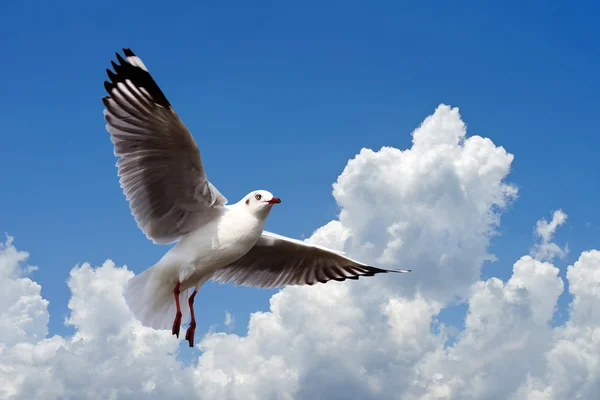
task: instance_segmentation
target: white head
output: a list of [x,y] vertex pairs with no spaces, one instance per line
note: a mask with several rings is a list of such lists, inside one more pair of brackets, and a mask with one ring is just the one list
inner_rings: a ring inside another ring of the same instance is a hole
[[270,211],[273,205],[281,203],[281,200],[278,198],[273,196],[270,192],[263,190],[258,190],[250,193],[243,198],[241,202],[243,207],[247,208],[251,212],[256,215],[266,217]]

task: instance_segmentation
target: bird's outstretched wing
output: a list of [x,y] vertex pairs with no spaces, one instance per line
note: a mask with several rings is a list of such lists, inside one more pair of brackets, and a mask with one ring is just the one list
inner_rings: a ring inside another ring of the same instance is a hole
[[119,157],[117,164],[120,183],[137,224],[147,237],[157,243],[171,243],[213,217],[215,209],[226,205],[227,199],[207,180],[199,150],[193,138],[141,60],[130,49],[124,48],[124,57],[116,53],[118,63],[112,62],[113,71],[107,69],[109,80],[103,83],[109,95],[101,98],[105,106],[104,115],[114,148],[114,154]]
[[230,282],[237,285],[241,285],[264,288],[273,288],[288,285],[312,285],[318,282],[324,283],[330,280],[342,281],[346,279],[357,279],[361,276],[372,276],[379,273],[398,272],[396,273],[410,272],[410,270],[377,268],[360,263],[332,250],[265,231],[251,250],[238,260],[216,271],[213,275],[212,279],[223,283]]

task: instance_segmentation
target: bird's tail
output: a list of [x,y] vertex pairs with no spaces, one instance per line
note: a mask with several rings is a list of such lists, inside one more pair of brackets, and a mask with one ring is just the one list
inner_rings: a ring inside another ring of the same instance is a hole
[[[174,294],[175,287],[173,283],[163,280],[157,272],[158,263],[130,279],[125,286],[123,291],[123,295],[128,306],[134,315],[144,326],[151,327],[155,329],[171,329],[176,313],[176,306]],[[179,296],[182,315],[182,322],[187,322],[189,315],[189,308],[187,296],[187,291],[181,291]]]

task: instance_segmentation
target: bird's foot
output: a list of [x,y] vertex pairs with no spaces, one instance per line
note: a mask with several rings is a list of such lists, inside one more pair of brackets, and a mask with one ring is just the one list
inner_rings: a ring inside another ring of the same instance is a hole
[[196,322],[192,320],[186,332],[186,334],[185,339],[188,340],[189,344],[189,347],[194,347],[194,336],[195,334]]
[[179,310],[176,314],[176,317],[175,317],[172,329],[172,333],[174,336],[175,334],[177,338],[179,337],[181,322],[182,314]]

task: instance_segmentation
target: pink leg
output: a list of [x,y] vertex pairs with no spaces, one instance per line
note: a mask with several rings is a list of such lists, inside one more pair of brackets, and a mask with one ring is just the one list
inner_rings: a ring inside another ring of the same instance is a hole
[[180,303],[179,299],[180,289],[179,291],[180,286],[180,282],[177,282],[176,287],[175,285],[174,293],[176,304],[177,310],[172,329],[172,334],[177,336],[177,338],[179,337],[180,329],[182,314],[180,307]]
[[185,338],[189,341],[189,346],[192,347],[194,346],[194,337],[196,325],[196,323],[193,305],[194,299],[198,291],[196,288],[189,298],[188,302],[190,310],[191,316],[191,321],[189,326],[187,330]]

